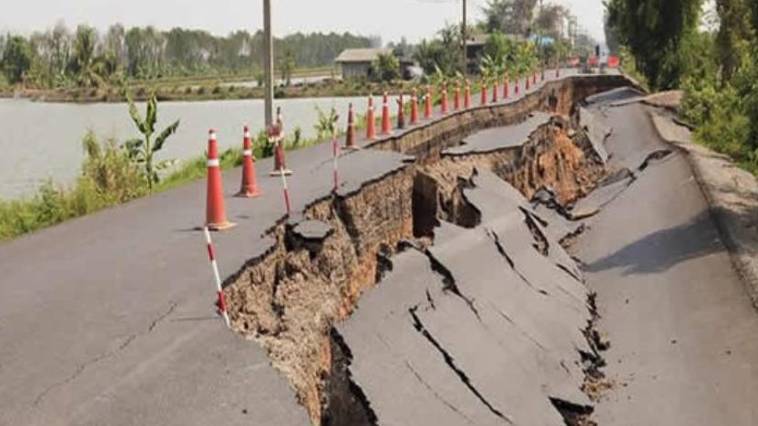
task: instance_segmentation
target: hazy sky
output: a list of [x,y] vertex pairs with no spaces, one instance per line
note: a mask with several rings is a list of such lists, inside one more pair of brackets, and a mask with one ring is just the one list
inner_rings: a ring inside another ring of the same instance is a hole
[[[246,28],[252,32],[262,27],[262,0],[29,0],[0,0],[0,31],[18,31],[26,33],[49,28],[60,19],[72,27],[79,23],[87,23],[101,29],[117,21],[129,26],[153,25],[162,29],[178,26],[208,30],[215,34],[226,34],[233,30]],[[365,35],[379,35],[385,43],[405,36],[412,42],[431,36],[446,23],[459,22],[462,0],[273,0],[275,35],[282,35],[298,31],[349,31]],[[580,26],[598,40],[603,40],[603,11],[602,0],[544,0],[569,6],[578,17]],[[469,0],[469,12],[473,18],[479,18],[486,0]]]

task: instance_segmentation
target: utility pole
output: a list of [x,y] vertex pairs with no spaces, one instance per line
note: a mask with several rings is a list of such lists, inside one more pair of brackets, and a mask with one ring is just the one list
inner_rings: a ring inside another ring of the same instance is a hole
[[462,23],[461,27],[462,49],[462,72],[464,76],[467,75],[467,12],[467,0],[462,0]]
[[273,59],[274,55],[271,22],[271,0],[263,0],[264,30],[264,92],[265,114],[265,125],[267,129],[273,122],[273,101],[274,97],[273,78],[274,72]]

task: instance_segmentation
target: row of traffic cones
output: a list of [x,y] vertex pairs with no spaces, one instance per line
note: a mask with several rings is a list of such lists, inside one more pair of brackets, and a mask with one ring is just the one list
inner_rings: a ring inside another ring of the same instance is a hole
[[[206,210],[206,227],[211,230],[216,231],[226,230],[236,225],[227,219],[223,195],[223,188],[217,138],[215,130],[211,129],[209,133],[207,156],[207,187]],[[242,172],[240,189],[235,196],[246,198],[255,198],[263,194],[257,182],[255,166],[255,160],[250,132],[248,126],[243,127],[243,151]],[[276,122],[267,128],[267,135],[270,142],[274,144],[274,168],[270,174],[274,176],[292,175],[292,171],[286,167],[285,155],[283,145],[284,134],[281,110],[277,108],[277,115]],[[285,197],[289,211],[289,195],[287,191],[285,182]]]
[[[410,125],[419,124],[420,102],[423,102],[423,116],[425,120],[431,119],[433,115],[432,91],[429,85],[424,93],[420,98],[417,89],[413,89],[410,98]],[[392,134],[392,128],[388,93],[384,92],[382,99],[382,106],[379,135],[388,136]],[[376,120],[373,96],[369,96],[366,117],[366,139],[374,141],[377,137]],[[463,108],[469,108],[471,104],[471,95],[470,86],[467,82],[465,87],[464,100],[461,102],[461,88],[457,85],[454,90],[453,111],[460,110],[463,102]],[[402,129],[406,127],[405,110],[406,102],[403,94],[400,94],[397,100],[398,107],[397,120],[397,128]],[[450,111],[448,94],[447,90],[443,88],[440,95],[440,113],[444,115]],[[347,147],[354,146],[354,136],[348,138]],[[348,115],[352,117],[352,104]]]
[[[217,231],[231,228],[235,225],[227,219],[224,205],[221,172],[217,141],[215,131],[210,130],[208,143],[206,225],[209,229]],[[270,142],[274,143],[274,168],[269,175],[282,177],[288,214],[290,209],[289,195],[285,178],[293,172],[287,168],[283,144],[284,130],[281,110],[277,109],[276,122],[267,129],[267,135]],[[263,194],[257,183],[255,168],[255,161],[249,129],[245,125],[243,137],[243,161],[241,187],[236,197],[254,198]],[[466,81],[462,96],[460,84],[455,86],[453,94],[453,111],[471,108],[471,85]],[[345,146],[348,149],[357,149],[354,110],[351,102],[348,112]],[[376,129],[373,96],[369,96],[368,109],[366,116],[366,138],[372,140],[376,138]],[[382,104],[381,134],[386,137],[392,133],[390,117],[388,94],[384,92]],[[419,98],[417,89],[413,89],[410,101],[410,125],[419,123]],[[431,87],[427,86],[426,91],[421,98],[424,104],[424,120],[432,119],[433,112]],[[402,93],[398,99],[397,129],[405,129],[405,102]],[[447,88],[442,88],[440,95],[440,113],[444,115],[449,112],[449,102]],[[525,89],[530,90],[530,83],[536,85],[538,78],[538,72],[525,79]],[[480,103],[485,106],[488,101],[488,87],[482,86]],[[505,100],[509,97],[511,88],[507,79],[503,84],[502,95]],[[496,83],[492,89],[492,103],[498,102],[498,87]],[[513,88],[514,95],[519,95],[519,80],[515,80]],[[544,68],[540,74],[541,81],[545,80]],[[556,78],[560,76],[559,68],[555,69]]]

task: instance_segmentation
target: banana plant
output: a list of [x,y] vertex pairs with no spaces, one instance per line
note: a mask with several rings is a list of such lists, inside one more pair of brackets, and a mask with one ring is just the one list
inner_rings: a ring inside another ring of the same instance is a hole
[[135,138],[127,141],[124,146],[130,159],[141,167],[147,183],[148,190],[152,191],[153,186],[160,181],[159,171],[167,169],[174,164],[173,160],[162,161],[157,163],[154,162],[154,154],[161,150],[169,137],[175,133],[180,123],[179,119],[164,129],[154,137],[157,118],[157,98],[153,93],[147,101],[145,117],[143,118],[131,98],[127,96],[129,111],[132,120],[143,137]]
[[483,85],[488,86],[492,85],[502,76],[504,68],[500,60],[494,58],[489,55],[485,55],[482,60],[480,67],[480,71],[482,76],[482,81]]
[[320,140],[325,140],[329,138],[334,138],[338,133],[337,125],[339,118],[339,116],[335,108],[332,107],[329,113],[325,113],[322,109],[317,106],[316,107],[318,115],[317,123],[313,126],[317,133],[317,138]]

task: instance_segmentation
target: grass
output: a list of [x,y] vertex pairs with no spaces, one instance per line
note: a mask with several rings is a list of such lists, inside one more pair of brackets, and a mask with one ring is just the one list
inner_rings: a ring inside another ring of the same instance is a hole
[[[122,148],[111,139],[103,143],[98,142],[92,133],[88,131],[83,140],[86,156],[82,166],[82,173],[73,185],[65,187],[48,180],[39,187],[34,195],[25,199],[5,201],[0,200],[0,241],[13,239],[23,235],[138,198],[149,194],[144,176],[136,165],[131,162]],[[205,177],[207,172],[206,159],[204,155],[185,161],[163,178],[154,189],[153,193],[163,192]],[[229,148],[220,154],[220,164],[222,169],[229,169],[242,165],[242,151],[238,148]],[[320,143],[315,139],[302,139],[293,132],[293,136],[285,142],[288,150],[297,149]],[[254,154],[258,159],[272,155],[265,143],[265,134],[260,133],[254,142]]]

